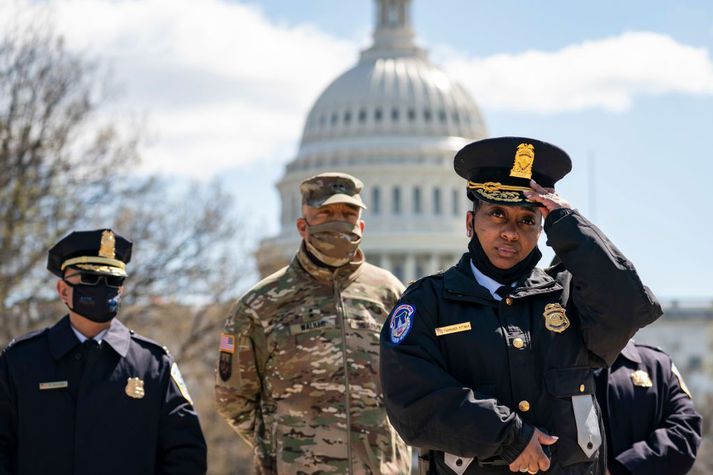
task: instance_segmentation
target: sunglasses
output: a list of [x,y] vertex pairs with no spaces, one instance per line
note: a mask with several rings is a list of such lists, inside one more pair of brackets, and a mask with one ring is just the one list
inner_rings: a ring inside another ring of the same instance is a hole
[[124,286],[125,277],[101,274],[78,272],[64,276],[64,280],[74,276],[79,276],[81,284],[93,286],[99,284],[103,280],[108,287],[118,288]]

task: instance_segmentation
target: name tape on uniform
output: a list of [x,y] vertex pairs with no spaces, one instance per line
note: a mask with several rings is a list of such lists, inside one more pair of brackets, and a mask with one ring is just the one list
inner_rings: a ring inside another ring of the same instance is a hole
[[472,330],[470,321],[456,324],[437,328],[435,330],[436,335],[439,336],[455,333],[467,331]]
[[68,388],[68,385],[69,387],[68,381],[56,381],[52,382],[49,382],[39,383],[39,389],[42,390],[48,390]]

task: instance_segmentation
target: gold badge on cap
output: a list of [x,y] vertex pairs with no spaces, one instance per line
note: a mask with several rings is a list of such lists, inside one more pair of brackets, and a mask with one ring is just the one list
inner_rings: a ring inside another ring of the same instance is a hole
[[565,310],[559,303],[546,304],[543,315],[545,319],[545,327],[549,330],[558,333],[564,332],[570,325],[570,321],[566,315]]
[[115,257],[115,237],[113,232],[107,230],[102,233],[100,244],[100,247],[98,255],[105,258],[114,259]]
[[640,387],[649,388],[653,386],[652,380],[647,372],[642,370],[638,370],[631,373],[631,378],[634,385]]
[[525,143],[521,143],[517,147],[513,166],[510,172],[510,176],[528,179],[532,179],[532,168],[535,156],[534,145]]
[[141,399],[145,396],[144,385],[144,381],[137,377],[128,378],[127,383],[125,390],[126,394],[130,397],[136,399]]

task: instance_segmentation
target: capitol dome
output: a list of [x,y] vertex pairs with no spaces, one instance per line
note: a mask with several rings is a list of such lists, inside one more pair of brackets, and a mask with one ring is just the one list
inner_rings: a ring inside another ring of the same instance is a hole
[[465,182],[453,172],[453,156],[464,144],[486,137],[485,126],[475,102],[464,88],[429,61],[427,52],[415,44],[410,21],[410,0],[376,0],[377,11],[373,45],[361,53],[358,63],[333,81],[318,98],[308,114],[297,156],[287,164],[284,175],[277,185],[282,205],[280,234],[262,242],[257,255],[260,272],[264,275],[287,263],[297,250],[300,239],[293,224],[301,214],[300,182],[309,176],[328,171],[346,172],[360,178],[365,184],[362,196],[368,208],[364,215],[366,226],[362,247],[369,262],[389,269],[400,279],[407,281],[452,265],[466,248],[464,217],[468,204],[465,194]]

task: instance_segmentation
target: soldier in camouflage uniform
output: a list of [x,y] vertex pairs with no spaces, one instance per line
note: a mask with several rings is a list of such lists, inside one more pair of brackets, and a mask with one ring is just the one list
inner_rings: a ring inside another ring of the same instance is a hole
[[379,331],[388,313],[403,291],[403,285],[388,271],[366,263],[359,247],[364,223],[360,218],[361,209],[365,208],[359,194],[363,185],[358,179],[342,173],[325,173],[305,180],[301,185],[303,215],[296,224],[303,241],[298,252],[289,265],[261,281],[239,300],[227,320],[220,342],[215,392],[218,410],[231,426],[255,451],[255,472],[259,474],[318,473],[362,474],[407,474],[410,470],[410,450],[391,427],[386,417],[379,382]]

